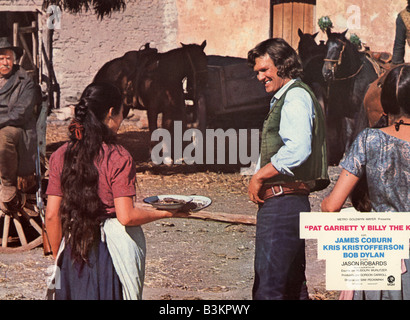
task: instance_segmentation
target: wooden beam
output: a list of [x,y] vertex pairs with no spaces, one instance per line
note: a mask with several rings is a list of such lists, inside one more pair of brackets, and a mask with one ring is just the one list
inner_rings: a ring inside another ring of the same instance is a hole
[[304,33],[314,33],[315,28],[314,27],[315,23],[314,18],[314,12],[315,6],[311,4],[304,4],[305,8],[304,13]]
[[302,3],[293,3],[292,24],[292,35],[291,42],[288,43],[295,49],[297,49],[299,41],[298,30],[299,28],[303,31],[305,27],[304,24],[304,4]]
[[283,4],[277,4],[273,6],[273,25],[272,30],[273,28],[272,37],[276,38],[277,37],[283,38]]
[[294,3],[284,3],[283,6],[283,39],[288,42],[288,44],[292,45],[292,38],[293,20],[292,15],[293,17],[293,7]]
[[203,210],[200,211],[192,213],[187,217],[189,218],[193,218],[207,220],[212,220],[222,222],[242,224],[249,225],[256,225],[256,216],[247,215],[243,214],[235,214],[216,212],[211,212]]
[[[190,218],[206,220],[210,220],[229,223],[233,223],[249,225],[256,225],[256,216],[254,216],[243,214],[236,214],[217,212],[212,212],[201,210],[202,211],[194,212],[190,213],[189,216],[182,218]],[[151,205],[143,203],[141,206],[147,208],[153,208]]]

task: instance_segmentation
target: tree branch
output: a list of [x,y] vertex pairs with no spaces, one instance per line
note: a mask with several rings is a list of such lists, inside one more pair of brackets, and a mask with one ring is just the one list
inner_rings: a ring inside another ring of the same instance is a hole
[[87,12],[92,9],[99,19],[103,19],[105,17],[110,16],[112,12],[124,10],[126,6],[125,0],[43,0],[43,8],[44,10],[51,5],[56,5],[61,7],[62,9],[71,13],[80,13],[84,11]]

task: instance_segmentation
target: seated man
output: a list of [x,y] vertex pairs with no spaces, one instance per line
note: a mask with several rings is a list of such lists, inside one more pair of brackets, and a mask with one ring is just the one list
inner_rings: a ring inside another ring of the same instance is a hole
[[21,196],[17,191],[17,177],[32,174],[35,170],[35,159],[37,142],[36,125],[36,117],[34,111],[35,106],[40,103],[41,97],[41,92],[39,87],[22,68],[15,63],[21,56],[23,52],[21,48],[11,46],[6,38],[0,38],[0,177],[1,181],[0,190],[0,208],[4,211],[13,210],[17,209],[23,205]]

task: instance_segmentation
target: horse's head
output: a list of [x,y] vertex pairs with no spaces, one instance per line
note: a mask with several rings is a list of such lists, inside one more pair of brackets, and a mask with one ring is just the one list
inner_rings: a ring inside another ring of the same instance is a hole
[[318,32],[314,34],[304,33],[303,33],[301,29],[298,29],[298,34],[300,39],[299,41],[298,48],[298,52],[301,59],[303,61],[315,54],[316,50],[317,50],[319,45],[316,43],[315,39],[318,34]]
[[191,44],[187,45],[181,43],[181,44],[186,55],[187,66],[187,90],[195,99],[196,93],[207,85],[208,78],[207,67],[207,58],[204,49],[206,45],[206,40],[201,45],[195,44]]
[[342,64],[346,54],[345,50],[348,41],[345,37],[347,30],[342,33],[332,33],[328,28],[327,31],[328,40],[326,44],[327,50],[326,56],[324,60],[324,64],[322,70],[323,76],[326,82],[335,78],[335,74],[340,66]]

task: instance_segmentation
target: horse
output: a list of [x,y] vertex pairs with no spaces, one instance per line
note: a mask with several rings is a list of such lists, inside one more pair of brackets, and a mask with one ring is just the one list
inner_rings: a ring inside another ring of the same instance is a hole
[[183,128],[186,121],[185,102],[185,96],[182,84],[185,77],[187,81],[187,90],[192,100],[196,99],[200,90],[205,87],[207,79],[207,59],[203,50],[207,44],[205,40],[201,45],[193,44],[185,45],[183,43],[181,48],[174,49],[167,52],[158,54],[157,58],[151,64],[150,70],[144,82],[139,84],[138,96],[136,107],[140,109],[146,109],[147,111],[150,132],[153,132],[157,127],[157,115],[162,112],[162,127],[171,132],[173,121],[179,120],[183,122]]
[[[173,138],[173,126],[175,121],[181,121],[183,130],[186,128],[186,109],[185,100],[186,96],[183,86],[183,80],[186,79],[188,96],[194,100],[198,97],[199,91],[207,85],[207,58],[204,52],[206,41],[201,44],[180,44],[183,46],[160,54],[154,49],[147,46],[142,50],[135,52],[128,52],[123,57],[115,59],[106,63],[95,76],[94,81],[109,81],[118,86],[123,93],[124,101],[128,108],[146,110],[150,135],[158,128],[158,115],[162,112],[162,128],[167,130]],[[171,154],[171,147],[163,143],[164,154]],[[172,163],[171,159],[167,157],[166,162]],[[151,142],[150,150],[154,146]],[[111,69],[111,73],[106,71]]]
[[319,32],[313,34],[303,33],[299,28],[298,33],[300,39],[298,45],[298,52],[303,68],[303,73],[302,80],[310,86],[321,106],[325,116],[326,124],[327,160],[329,165],[337,165],[340,159],[340,153],[341,145],[339,140],[340,138],[340,133],[334,130],[332,118],[327,117],[328,102],[327,101],[327,85],[323,76],[322,70],[327,50],[326,46],[323,41],[318,45],[315,39]]
[[325,57],[326,53],[326,47],[324,43],[317,44],[315,39],[318,34],[318,32],[314,34],[303,33],[301,29],[298,29],[298,34],[300,39],[298,45],[298,53],[301,60],[303,71],[303,76],[302,80],[311,87],[315,94],[317,99],[321,104],[324,111],[325,111],[325,92],[324,88],[326,87],[324,78],[322,74],[323,61]]
[[346,38],[346,34],[347,30],[341,33],[332,33],[330,29],[326,30],[328,39],[326,43],[327,50],[322,70],[322,73],[327,85],[327,101],[328,105],[327,114],[327,118],[332,127],[338,134],[341,139],[339,144],[341,148],[337,157],[337,163],[349,147],[359,132],[369,125],[363,102],[366,93],[370,84],[376,80],[379,76],[374,64],[366,54],[358,51],[360,50]]
[[147,71],[147,67],[151,61],[155,61],[158,51],[156,48],[151,48],[149,43],[147,43],[137,51],[131,51],[127,52],[121,57],[116,58],[104,64],[98,71],[94,77],[93,82],[108,82],[120,89],[123,97],[123,109],[124,118],[126,118],[131,108],[136,108],[135,96],[137,96],[135,88],[132,84],[141,80]]
[[[387,116],[384,112],[381,102],[381,93],[382,89],[385,79],[389,73],[394,67],[394,65],[389,65],[385,64],[383,67],[384,71],[382,75],[378,79],[371,83],[367,92],[365,96],[364,103],[364,107],[367,115],[369,127],[382,127],[387,125]],[[409,63],[405,63],[402,65],[410,65]]]

